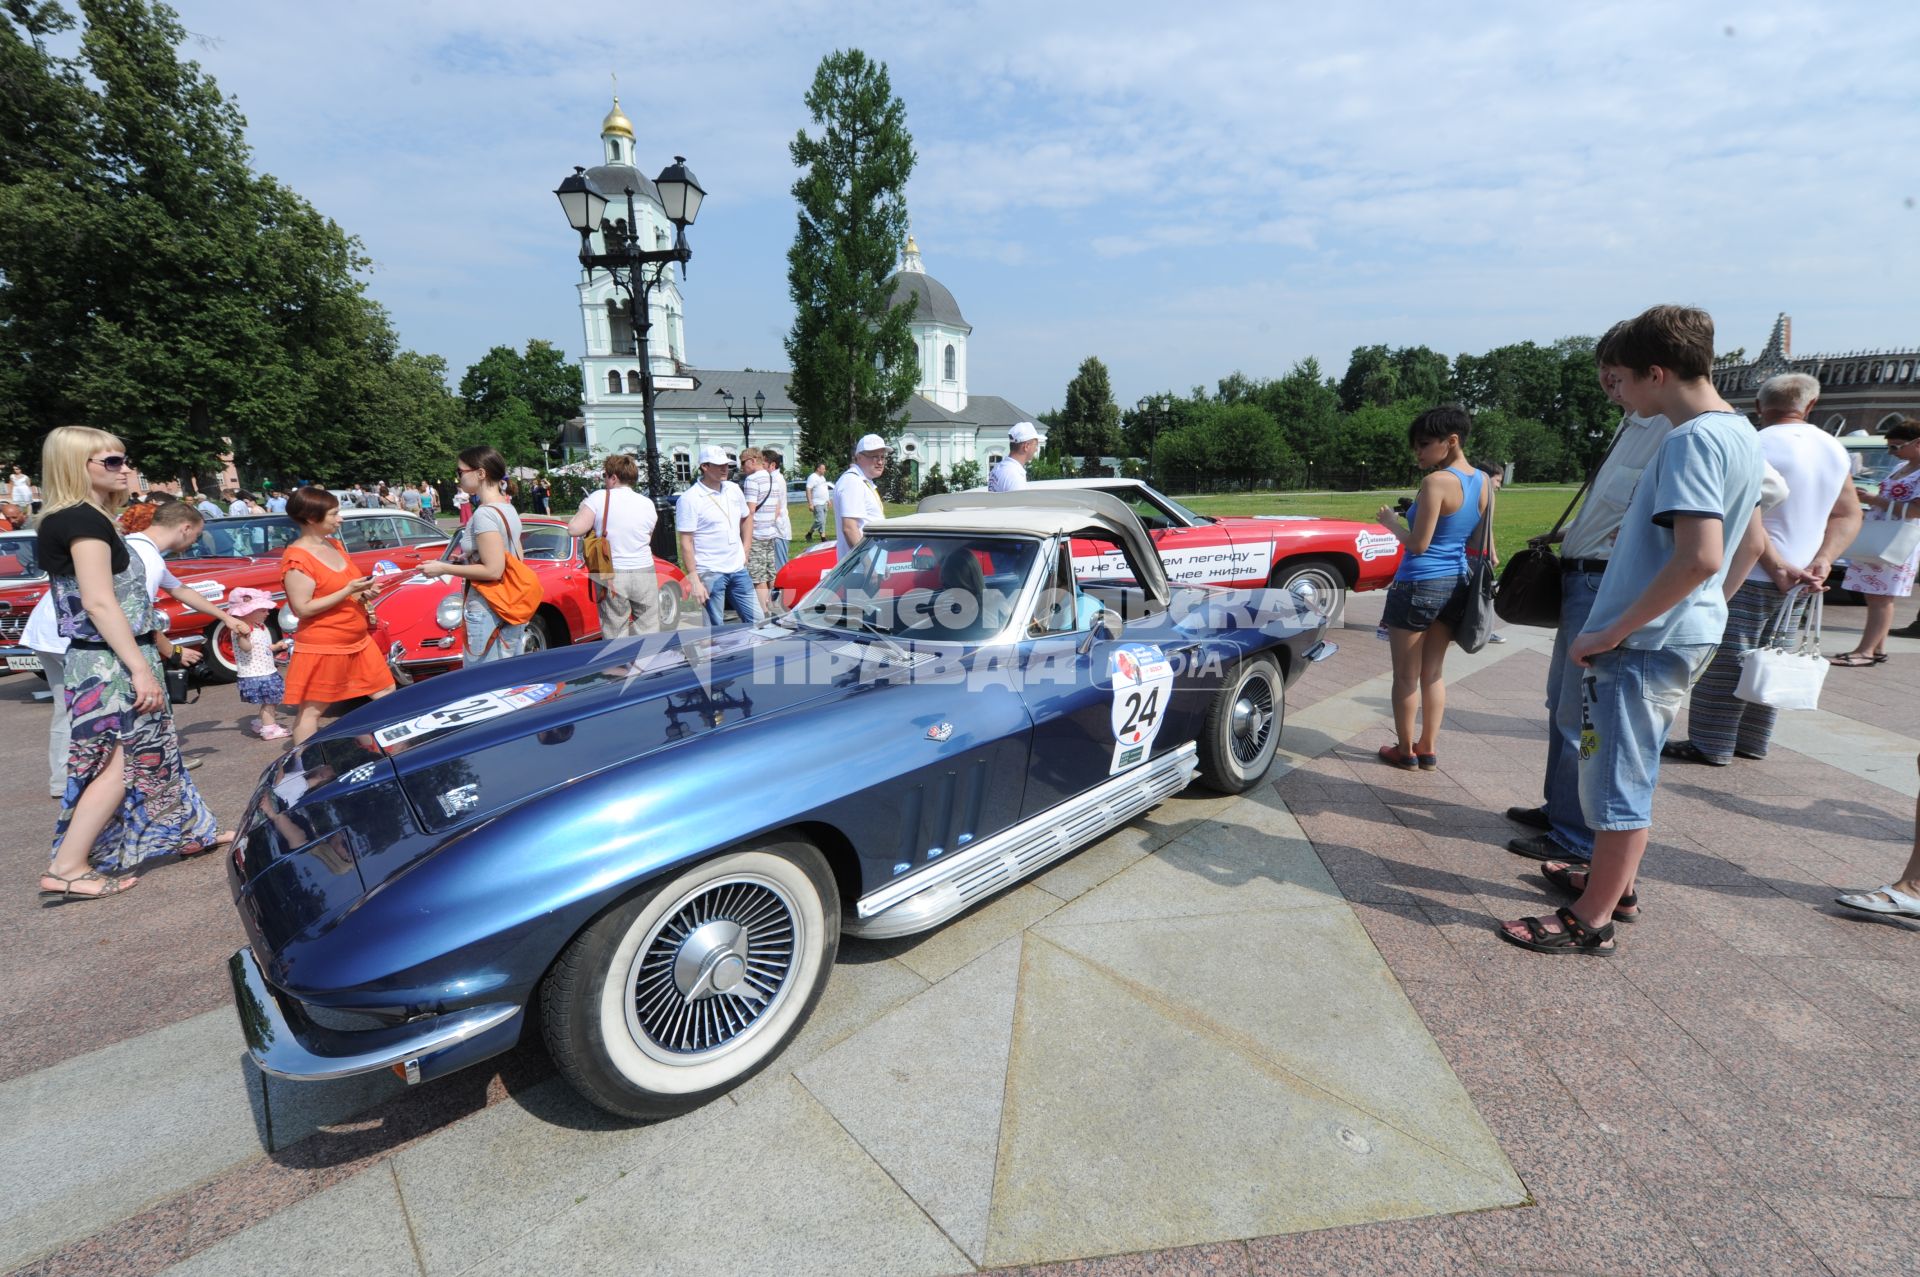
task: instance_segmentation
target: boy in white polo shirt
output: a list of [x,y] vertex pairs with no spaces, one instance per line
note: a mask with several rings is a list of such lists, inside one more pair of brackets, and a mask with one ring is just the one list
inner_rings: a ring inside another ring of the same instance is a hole
[[741,620],[757,625],[763,619],[746,566],[751,534],[751,516],[741,490],[726,478],[732,464],[723,447],[704,444],[699,453],[700,478],[677,498],[676,522],[689,602],[704,605],[709,626],[720,626],[725,602],[730,600]]

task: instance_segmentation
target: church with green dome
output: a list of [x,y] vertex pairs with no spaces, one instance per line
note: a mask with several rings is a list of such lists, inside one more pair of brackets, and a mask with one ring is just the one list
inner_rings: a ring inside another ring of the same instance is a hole
[[[734,456],[747,444],[776,450],[788,460],[787,475],[798,478],[799,428],[785,373],[704,368],[689,359],[682,297],[677,278],[670,276],[651,292],[650,352],[653,376],[692,376],[698,389],[656,391],[655,414],[663,477],[678,486],[692,482],[699,447],[717,443]],[[984,473],[1007,452],[1009,427],[1032,416],[1003,398],[969,392],[968,344],[972,331],[951,291],[927,272],[914,237],[909,236],[893,285],[893,301],[916,300],[912,326],[921,375],[899,437],[898,454],[914,480],[937,463],[949,475],[957,461],[974,460]],[[574,440],[595,454],[621,451],[643,456],[645,434],[637,347],[625,300],[605,271],[581,272],[576,286],[584,326],[582,430]],[[606,216],[624,218],[629,190],[642,240],[664,248],[673,244],[673,230],[650,179],[634,168],[635,128],[616,100],[601,126],[603,162],[587,171],[596,186],[610,197]],[[744,435],[739,421],[727,418],[724,390],[737,406],[763,394],[762,415]]]

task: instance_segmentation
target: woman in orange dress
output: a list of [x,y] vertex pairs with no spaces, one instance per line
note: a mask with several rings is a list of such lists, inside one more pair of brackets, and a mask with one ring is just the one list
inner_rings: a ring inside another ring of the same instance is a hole
[[321,714],[330,704],[364,696],[379,698],[395,689],[391,671],[371,636],[362,596],[373,590],[373,577],[360,576],[336,534],[340,521],[339,500],[324,488],[302,487],[288,499],[287,514],[300,527],[301,535],[282,552],[283,582],[289,608],[298,620],[293,653],[284,677],[286,703],[298,705],[292,743],[298,747],[317,730]]

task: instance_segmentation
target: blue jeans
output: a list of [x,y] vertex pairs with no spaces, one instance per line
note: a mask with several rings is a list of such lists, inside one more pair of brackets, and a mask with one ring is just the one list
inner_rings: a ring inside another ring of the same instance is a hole
[[708,594],[704,613],[710,627],[720,627],[724,614],[724,603],[730,598],[736,612],[747,624],[758,625],[763,619],[759,607],[756,593],[748,571],[744,568],[728,573],[702,571],[700,575]]
[[1578,762],[1580,727],[1580,688],[1583,671],[1568,658],[1567,649],[1586,625],[1602,579],[1599,573],[1563,572],[1561,612],[1546,683],[1549,734],[1543,793],[1552,838],[1566,851],[1568,860],[1588,861],[1593,853],[1593,833],[1585,821],[1580,804]]
[[1582,807],[1589,827],[1606,831],[1630,831],[1650,828],[1662,748],[1692,685],[1714,656],[1714,644],[1689,644],[1650,649],[1619,649],[1597,654],[1582,675],[1582,733],[1578,767]]

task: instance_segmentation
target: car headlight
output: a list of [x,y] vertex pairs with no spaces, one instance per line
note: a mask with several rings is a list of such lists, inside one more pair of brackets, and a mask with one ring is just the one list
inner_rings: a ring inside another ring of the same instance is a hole
[[463,603],[460,593],[449,594],[441,600],[436,610],[435,619],[440,628],[450,633],[459,630],[463,620]]
[[277,611],[277,618],[282,635],[291,635],[298,629],[299,620],[289,605],[283,604]]

